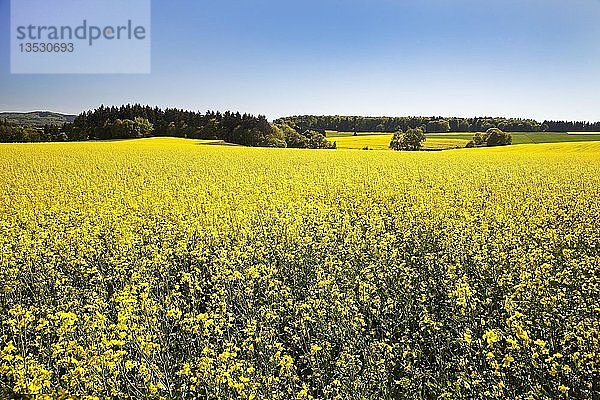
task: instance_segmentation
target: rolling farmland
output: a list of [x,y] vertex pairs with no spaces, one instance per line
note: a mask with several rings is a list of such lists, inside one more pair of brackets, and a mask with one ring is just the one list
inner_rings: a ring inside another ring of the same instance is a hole
[[[338,148],[345,149],[363,149],[367,147],[374,150],[387,150],[392,137],[392,133],[380,133],[376,132],[368,133],[360,133],[354,137],[352,132],[342,132],[328,131],[327,136],[330,141],[336,141]],[[600,141],[600,133],[573,133],[537,132],[529,132],[525,133],[512,133],[513,144],[533,144],[550,143],[579,142]],[[474,133],[452,133],[436,134],[430,133],[426,135],[427,139],[423,144],[425,150],[453,149],[464,147],[468,141],[472,139]]]

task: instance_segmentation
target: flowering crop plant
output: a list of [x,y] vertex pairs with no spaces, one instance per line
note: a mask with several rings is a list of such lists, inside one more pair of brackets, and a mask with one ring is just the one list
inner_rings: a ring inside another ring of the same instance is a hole
[[143,139],[130,141],[44,144],[6,144],[0,146],[0,397],[159,399],[594,399],[600,394],[600,143],[569,143],[423,153],[380,151],[269,149],[216,146],[185,139]]

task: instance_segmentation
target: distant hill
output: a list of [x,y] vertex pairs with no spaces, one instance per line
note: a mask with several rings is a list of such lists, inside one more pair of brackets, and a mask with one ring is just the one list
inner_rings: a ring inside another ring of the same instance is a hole
[[45,111],[34,111],[32,112],[23,113],[15,112],[0,112],[0,119],[9,121],[9,122],[21,125],[36,127],[41,127],[45,125],[61,125],[66,122],[73,122],[77,115],[71,115]]

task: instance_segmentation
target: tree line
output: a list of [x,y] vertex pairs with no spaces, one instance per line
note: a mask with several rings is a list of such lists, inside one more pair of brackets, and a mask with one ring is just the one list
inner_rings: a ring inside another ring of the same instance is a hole
[[[18,125],[10,122],[6,119],[2,119],[0,122],[0,143],[23,142],[34,142],[43,141],[45,138],[40,130],[33,127]],[[54,140],[45,140],[49,142]]]
[[554,132],[600,132],[600,122],[592,122],[580,121],[576,122],[570,121],[545,121],[544,124],[548,127],[547,131]]
[[426,133],[467,132],[487,132],[491,129],[498,129],[504,132],[538,132],[542,131],[559,132],[600,132],[600,122],[545,121],[541,123],[531,119],[499,118],[384,117],[334,116],[294,116],[277,119],[271,123],[262,115],[257,116],[228,111],[223,113],[211,111],[203,113],[173,108],[163,109],[135,104],[107,107],[103,105],[94,110],[84,112],[77,116],[73,122],[60,125],[47,125],[42,128],[17,125],[4,120],[0,122],[0,142],[80,141],[85,140],[105,140],[162,136],[198,139],[221,140],[230,143],[256,147],[335,148],[335,144],[326,140],[326,131],[358,132],[403,132],[413,129],[419,129]]
[[216,112],[210,111],[203,113],[171,108],[164,109],[136,104],[110,107],[101,106],[94,110],[84,112],[77,116],[72,123],[66,123],[60,126],[52,125],[37,129],[19,126],[3,120],[0,132],[0,141],[9,142],[107,140],[152,137],[178,137],[195,139],[220,140],[230,143],[256,147],[335,148],[335,144],[326,140],[324,132],[308,129],[299,131],[284,123],[271,123],[262,115],[257,116],[235,112]]
[[303,129],[346,132],[395,132],[418,128],[427,133],[468,132],[486,132],[492,128],[500,129],[505,132],[541,132],[545,131],[554,132],[600,132],[600,122],[593,123],[587,122],[545,121],[541,123],[532,119],[502,118],[483,117],[473,118],[413,117],[371,117],[349,116],[319,116],[305,115],[301,116],[284,117],[274,122],[283,123]]
[[[297,131],[284,124],[271,124],[264,115],[255,116],[250,114],[228,111],[223,113],[211,111],[203,113],[172,108],[164,109],[136,104],[117,107],[102,107],[80,114],[69,128],[71,136],[83,140],[87,134],[89,139],[112,139],[132,137],[164,136],[211,140],[222,140],[229,143],[255,147],[269,147],[330,148],[334,146],[326,140],[324,135],[309,129]],[[128,130],[123,131],[119,129],[119,121],[136,121],[140,123],[144,121],[151,125],[146,129],[132,131]]]

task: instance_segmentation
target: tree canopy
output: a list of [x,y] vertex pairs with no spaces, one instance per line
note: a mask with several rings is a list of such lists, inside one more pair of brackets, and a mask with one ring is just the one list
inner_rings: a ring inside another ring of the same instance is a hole
[[512,136],[508,133],[502,131],[502,130],[495,128],[491,128],[486,132],[485,139],[487,147],[508,145],[512,144]]
[[390,143],[390,148],[394,150],[401,151],[403,150],[408,151],[413,151],[420,150],[424,141],[426,140],[425,134],[421,128],[411,128],[404,132],[402,130],[395,132]]
[[472,141],[473,145],[468,147],[481,146],[485,145],[489,147],[509,145],[512,144],[512,137],[510,133],[503,132],[503,131],[497,128],[490,128],[483,134],[479,132],[475,133]]
[[[416,117],[371,117],[349,116],[317,116],[306,115],[300,116],[285,117],[275,121],[275,123],[285,123],[292,126],[297,126],[302,130],[327,130],[345,132],[396,132],[400,130],[405,131],[412,128],[420,128],[426,133],[465,132],[485,132],[491,128],[497,128],[507,132],[536,132],[548,130],[548,126],[531,119],[499,118],[484,117],[470,118]],[[592,129],[595,125],[589,124],[587,128]],[[600,132],[600,122],[597,128]]]
[[100,107],[94,110],[85,112],[79,115],[72,124],[65,125],[63,129],[69,140],[103,139],[115,139],[157,136],[181,137],[196,139],[213,139],[246,146],[261,147],[292,147],[330,148],[334,146],[326,140],[324,133],[308,130],[297,130],[295,126],[284,124],[272,124],[262,115],[257,116],[235,112],[216,112],[210,111],[203,113],[170,108],[164,109],[139,105],[126,105],[119,107]]
[[545,131],[554,132],[600,132],[600,122],[543,121],[541,123],[532,119],[527,119],[496,117],[459,118],[455,117],[445,118],[439,116],[425,117],[372,117],[350,116],[324,116],[302,115],[282,118],[276,121],[298,126],[302,129],[327,130],[345,132],[394,132],[411,128],[422,128],[426,133],[455,132],[485,132],[491,128],[497,128],[505,132],[541,132]]

